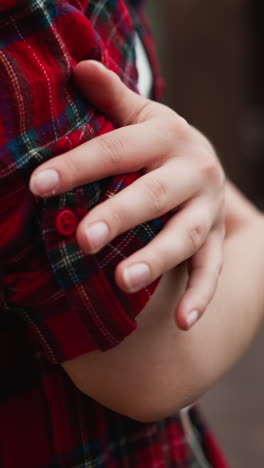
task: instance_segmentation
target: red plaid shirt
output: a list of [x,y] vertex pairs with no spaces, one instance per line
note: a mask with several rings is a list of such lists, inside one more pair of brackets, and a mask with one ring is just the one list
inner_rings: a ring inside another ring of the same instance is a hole
[[[142,14],[137,4],[127,6],[120,0],[6,0],[0,4],[0,193],[1,197],[0,252],[1,263],[0,356],[1,381],[0,396],[0,466],[5,468],[70,467],[192,467],[193,458],[177,416],[155,424],[141,424],[107,410],[79,392],[65,375],[59,363],[95,349],[106,350],[116,345],[136,328],[135,319],[155,289],[157,283],[135,295],[126,295],[117,288],[114,279],[114,270],[119,261],[150,241],[162,227],[166,218],[154,220],[120,236],[95,256],[85,256],[79,249],[75,239],[75,225],[90,208],[133,182],[141,173],[136,173],[110,178],[78,188],[61,196],[44,201],[36,199],[28,190],[28,181],[33,169],[46,160],[113,128],[112,124],[83,99],[71,80],[73,65],[84,59],[97,59],[115,71],[130,88],[136,89],[137,77],[134,46],[133,27],[142,32],[155,71],[155,60],[146,23],[142,26]],[[218,460],[214,466],[224,466],[208,434],[194,410],[192,415],[208,454]],[[153,94],[157,98],[161,80],[157,72]]]

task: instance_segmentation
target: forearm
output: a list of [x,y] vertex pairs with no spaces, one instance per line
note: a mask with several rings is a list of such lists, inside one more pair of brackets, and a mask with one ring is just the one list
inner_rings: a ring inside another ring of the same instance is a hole
[[175,325],[174,312],[178,300],[185,287],[187,276],[184,265],[164,276],[160,286],[140,316],[138,330],[126,339],[117,347],[106,353],[95,353],[78,358],[77,371],[75,366],[73,381],[86,393],[112,409],[138,419],[145,420],[158,419],[173,413],[180,408],[194,401],[232,366],[249,344],[262,318],[264,307],[264,293],[262,281],[264,265],[264,220],[260,214],[244,201],[231,194],[228,236],[226,242],[225,261],[216,294],[205,315],[195,327],[187,333],[179,330]]
[[[263,319],[264,307],[263,275],[264,267],[264,247],[263,243],[264,229],[264,219],[262,221],[242,230],[239,235],[231,238],[227,241],[225,251],[225,262],[216,293],[204,316],[187,336],[179,336],[176,348],[190,350],[189,355],[187,351],[184,365],[177,359],[177,368],[183,377],[179,383],[177,399],[175,399],[176,408],[194,401],[205,392],[232,367],[245,351],[254,337]],[[170,409],[168,405],[168,413],[173,407],[173,403]]]
[[[163,386],[161,398],[156,407],[162,409],[163,415],[170,414],[172,410],[194,401],[220,378],[237,360],[245,350],[251,341],[263,318],[264,308],[263,274],[264,266],[264,246],[263,242],[264,230],[264,218],[255,209],[252,205],[235,193],[229,190],[227,219],[228,234],[225,245],[225,254],[224,265],[216,293],[205,315],[197,325],[187,334],[178,333],[173,351],[175,372],[171,372],[174,366],[166,366],[166,358],[164,362],[164,373],[167,379],[166,385]],[[167,407],[163,405],[167,401]]]
[[[230,191],[228,195],[228,236],[226,240],[224,265],[216,293],[205,315],[197,325],[188,333],[176,332],[173,350],[173,364],[166,365],[167,361],[166,355],[161,364],[161,375],[165,380],[162,390],[157,396],[156,407],[161,409],[161,415],[171,414],[174,410],[194,401],[220,378],[237,360],[246,349],[263,319],[264,307],[263,273],[264,267],[264,218],[245,200]],[[159,343],[162,354],[166,344],[166,338],[163,343]],[[156,385],[160,384],[156,375],[157,379]]]

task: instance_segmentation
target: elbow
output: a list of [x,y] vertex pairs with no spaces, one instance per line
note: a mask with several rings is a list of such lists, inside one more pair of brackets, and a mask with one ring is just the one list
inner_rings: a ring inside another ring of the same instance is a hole
[[182,398],[180,394],[176,391],[169,398],[167,393],[160,387],[152,388],[138,383],[134,385],[130,382],[130,386],[117,386],[107,385],[94,392],[84,386],[78,385],[78,389],[87,396],[94,399],[101,405],[117,413],[142,423],[149,423],[158,421],[176,414],[182,408],[191,403],[190,399]]
[[[141,378],[141,381],[129,386],[132,391],[127,391],[123,394],[123,407],[118,409],[118,412],[127,416],[137,421],[144,423],[149,423],[158,421],[173,416],[178,413],[181,409],[193,404],[200,397],[203,392],[203,386],[199,384],[196,388],[193,384],[193,379],[186,378],[178,379],[173,379],[161,378],[160,375],[153,374],[145,380]],[[120,394],[119,403],[122,401],[122,396]]]
[[159,401],[155,404],[151,404],[147,399],[143,402],[136,402],[136,404],[129,404],[125,407],[119,409],[118,413],[128,417],[139,422],[144,423],[151,423],[159,421],[177,414],[179,410],[193,403],[193,401],[189,401],[181,402],[177,401],[177,396],[173,401],[169,403],[164,401],[163,402]]
[[108,394],[107,397],[97,400],[102,405],[117,413],[142,423],[149,423],[156,422],[176,414],[181,409],[193,403],[194,400],[188,393],[182,394],[176,390],[169,394],[161,388],[155,389],[141,388],[141,391],[133,392],[117,392],[114,394]]

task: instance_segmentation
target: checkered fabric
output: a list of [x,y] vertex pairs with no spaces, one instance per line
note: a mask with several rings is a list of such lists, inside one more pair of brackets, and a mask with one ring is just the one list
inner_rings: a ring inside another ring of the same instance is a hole
[[[121,292],[114,282],[114,271],[117,264],[124,258],[147,243],[161,228],[165,218],[154,220],[118,237],[96,256],[85,256],[77,246],[74,233],[70,236],[63,236],[56,230],[56,218],[63,209],[71,210],[79,220],[96,204],[126,187],[142,174],[136,173],[115,177],[81,187],[66,194],[43,202],[36,199],[29,193],[28,182],[31,171],[42,162],[113,128],[112,124],[86,102],[74,87],[71,78],[73,66],[83,59],[93,58],[100,61],[120,75],[127,85],[136,90],[137,74],[131,21],[128,10],[122,2],[112,1],[81,1],[30,0],[20,3],[15,9],[7,6],[0,19],[0,49],[1,115],[0,127],[1,159],[1,193],[5,212],[2,227],[3,234],[0,247],[1,263],[10,265],[4,280],[5,301],[26,308],[25,315],[36,335],[41,339],[49,358],[55,362],[66,360],[96,348],[104,350],[116,345],[136,327],[134,319],[151,295],[157,283],[137,294],[127,295]],[[17,269],[22,270],[18,278]]]
[[[177,416],[156,424],[141,424],[111,412],[79,392],[65,375],[59,363],[95,349],[106,350],[116,345],[136,327],[135,318],[151,296],[158,282],[134,295],[126,295],[117,288],[114,279],[114,270],[119,261],[146,244],[160,231],[167,217],[154,220],[121,235],[96,256],[85,256],[78,247],[74,235],[64,236],[56,228],[56,217],[65,209],[70,210],[79,220],[96,204],[126,187],[142,174],[138,173],[120,175],[81,187],[43,202],[29,192],[28,183],[31,172],[44,161],[112,129],[113,125],[81,96],[71,80],[73,66],[83,59],[96,59],[115,71],[130,88],[136,90],[137,81],[132,20],[143,36],[153,67],[157,70],[150,36],[141,25],[142,15],[138,2],[129,5],[120,0],[6,0],[0,4],[0,192],[1,199],[0,248],[1,305],[0,314],[0,367],[1,373],[0,402],[0,466],[4,468],[101,467],[196,467]],[[225,467],[209,439],[204,424],[196,423],[202,442],[207,444],[206,450],[218,460],[214,466]],[[153,95],[158,96],[161,82],[157,77]]]

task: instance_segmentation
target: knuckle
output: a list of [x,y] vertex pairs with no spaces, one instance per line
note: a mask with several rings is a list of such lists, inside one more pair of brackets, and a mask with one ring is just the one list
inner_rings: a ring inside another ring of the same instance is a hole
[[142,104],[131,114],[127,120],[128,120],[128,124],[132,124],[141,123],[151,118],[152,115],[155,110],[155,103],[147,99],[142,98]]
[[[122,226],[124,222],[124,217],[122,214],[121,210],[113,203],[110,204],[108,201],[108,205],[104,207],[106,208],[106,212],[105,219],[107,218],[108,220],[108,224],[110,228],[111,236],[112,238],[118,235],[122,230]],[[107,213],[111,213],[110,217],[109,214],[107,217]]]
[[107,164],[114,168],[119,164],[122,159],[122,154],[124,154],[125,148],[125,146],[121,138],[120,138],[115,134],[108,133],[107,135],[102,135],[98,141],[100,146],[100,150],[102,151],[105,158]]
[[174,114],[171,118],[166,120],[166,124],[168,132],[175,138],[176,135],[178,140],[184,140],[188,134],[189,130],[189,125],[186,120],[182,117],[175,113],[172,114]]
[[204,229],[202,225],[201,224],[197,224],[193,226],[192,226],[190,230],[188,232],[187,237],[189,240],[192,252],[197,252],[200,248],[202,244],[204,236]]
[[155,216],[161,215],[168,211],[168,191],[166,183],[164,181],[158,180],[153,177],[149,177],[145,182],[146,187],[147,189],[148,195],[152,204],[152,210]]
[[215,186],[222,187],[224,184],[224,173],[217,159],[213,154],[208,152],[209,153],[204,153],[203,158],[202,166],[201,170],[203,178],[207,183],[209,183],[215,187]]
[[189,133],[190,127],[188,123],[183,117],[179,116],[177,116],[177,132],[179,136],[180,137],[185,138],[188,133]]
[[150,266],[151,274],[152,281],[153,281],[163,273],[166,271],[165,259],[165,255],[160,253],[159,249],[153,249],[153,248],[149,246],[150,247],[146,247],[144,251],[145,257],[144,257],[147,264]]

